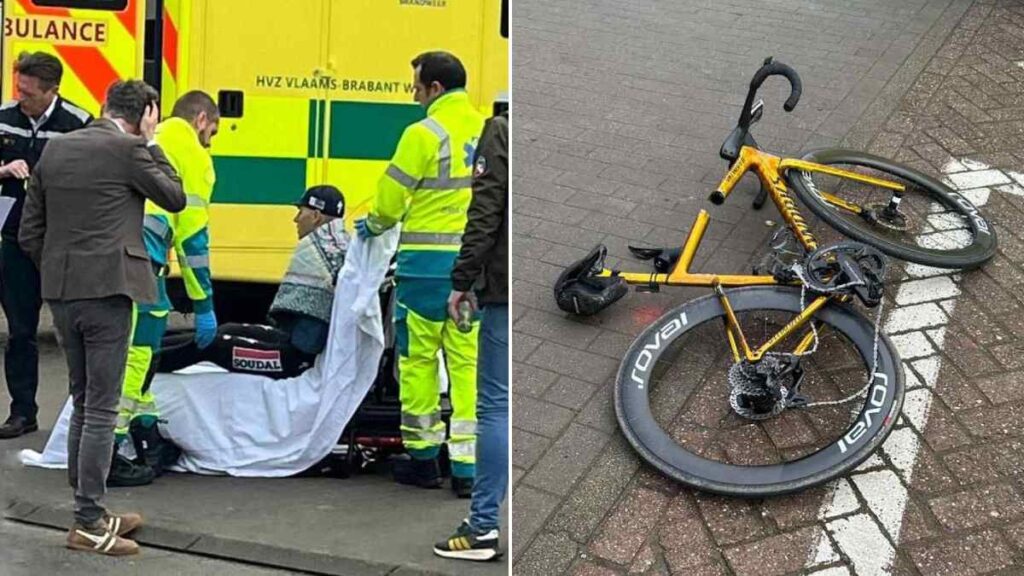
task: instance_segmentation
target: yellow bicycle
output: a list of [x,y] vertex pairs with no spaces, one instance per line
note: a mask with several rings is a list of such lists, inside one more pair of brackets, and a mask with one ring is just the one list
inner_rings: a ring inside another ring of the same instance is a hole
[[[761,273],[752,275],[697,273],[690,269],[711,217],[701,209],[681,249],[661,261],[661,271],[629,272],[604,268],[602,245],[565,270],[554,287],[557,304],[571,314],[590,315],[612,304],[626,292],[626,284],[655,289],[661,286],[708,286],[715,293],[675,307],[645,329],[632,344],[621,363],[615,386],[615,407],[620,429],[643,458],[668,476],[701,490],[739,496],[766,496],[802,490],[845,473],[866,459],[887,437],[901,408],[905,385],[899,355],[879,327],[887,255],[923,264],[948,267],[975,267],[994,255],[995,232],[966,198],[925,174],[891,161],[855,151],[823,150],[795,160],[761,152],[748,130],[763,116],[763,101],[753,102],[759,87],[771,75],[785,76],[792,88],[783,108],[792,112],[800,98],[802,82],[794,69],[768,58],[753,77],[739,122],[720,150],[731,167],[709,200],[722,204],[746,172],[754,171],[762,182],[755,209],[771,198],[785,222]],[[791,188],[821,219],[855,240],[820,247],[789,192]],[[873,322],[853,307],[854,299],[879,310]],[[666,256],[658,249],[632,249],[640,257]]]

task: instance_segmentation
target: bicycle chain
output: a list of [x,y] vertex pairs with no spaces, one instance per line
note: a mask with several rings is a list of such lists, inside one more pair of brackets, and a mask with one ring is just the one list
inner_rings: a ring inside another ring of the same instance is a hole
[[[755,398],[765,398],[770,395],[775,396],[774,392],[764,383],[751,381],[755,377],[760,378],[761,374],[750,375],[749,370],[754,367],[741,361],[733,364],[728,371],[728,379],[731,390],[729,400],[731,408],[739,415],[752,420],[762,420],[777,416],[787,407],[789,391],[785,386],[780,386],[780,393],[769,411],[754,411],[739,404],[740,396],[744,395]],[[803,403],[801,407],[805,408],[845,404],[854,400],[863,395],[871,387],[877,367],[880,330],[884,307],[884,298],[878,305],[874,326],[872,365],[866,383],[860,390],[840,400]],[[810,322],[813,335],[813,344],[810,349],[800,354],[781,352],[767,352],[765,356],[788,357],[798,358],[811,355],[817,351],[819,344],[819,336],[815,322]],[[806,293],[810,284],[803,266],[795,262],[792,266],[792,271],[801,282],[801,314],[806,308]],[[815,292],[829,294],[860,284],[856,281],[827,288],[815,288]],[[777,370],[777,364],[770,369]],[[765,357],[759,362],[765,362]]]
[[[881,321],[884,313],[884,297],[879,302],[874,323],[874,330],[872,360],[872,365],[865,384],[860,390],[840,400],[812,402],[803,405],[804,408],[844,404],[850,402],[863,395],[872,385],[877,368]],[[806,307],[805,296],[808,284],[801,265],[795,264],[794,271],[801,280],[801,313]],[[814,345],[812,349],[798,356],[809,355],[818,349],[818,335],[816,327],[812,321],[811,325],[814,336]],[[846,284],[838,285],[830,289],[822,290],[826,293],[832,293],[859,284],[851,282]],[[769,354],[778,354],[796,356],[790,353],[781,353],[769,352]]]

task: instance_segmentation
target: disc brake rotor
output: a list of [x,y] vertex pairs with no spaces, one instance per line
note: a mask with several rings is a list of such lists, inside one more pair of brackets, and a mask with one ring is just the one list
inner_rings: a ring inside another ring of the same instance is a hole
[[864,209],[865,213],[870,215],[868,218],[869,221],[884,228],[900,232],[905,232],[910,228],[911,220],[908,215],[904,212],[889,210],[889,203],[873,203],[865,206]]

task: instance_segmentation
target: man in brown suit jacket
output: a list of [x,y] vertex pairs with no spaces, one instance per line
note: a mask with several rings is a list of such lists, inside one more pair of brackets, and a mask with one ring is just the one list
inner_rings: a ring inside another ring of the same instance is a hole
[[156,301],[154,274],[143,243],[143,206],[147,198],[169,211],[180,212],[187,204],[180,180],[153,138],[158,119],[157,92],[140,80],[113,84],[108,91],[102,117],[83,129],[51,141],[30,177],[18,242],[41,270],[42,298],[49,303],[67,360],[74,408],[69,432],[68,476],[75,493],[75,522],[67,537],[67,547],[113,555],[137,553],[137,543],[120,537],[142,524],[138,514],[112,515],[101,505],[112,457],[114,429],[131,330],[132,302]]

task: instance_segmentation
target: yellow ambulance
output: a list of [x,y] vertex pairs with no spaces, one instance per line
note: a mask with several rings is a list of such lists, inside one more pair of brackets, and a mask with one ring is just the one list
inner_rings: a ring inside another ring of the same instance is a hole
[[211,258],[219,316],[259,319],[283,273],[296,241],[292,205],[308,185],[330,182],[346,194],[348,224],[363,215],[404,127],[424,115],[412,98],[411,58],[426,50],[447,50],[457,55],[468,69],[468,94],[487,115],[508,98],[508,0],[97,0],[3,0],[2,100],[13,98],[13,63],[20,51],[47,51],[61,59],[65,68],[61,94],[97,116],[107,87],[116,79],[142,77],[160,90],[165,115],[179,94],[201,88],[217,100],[223,117],[212,148],[217,175],[211,210]]

